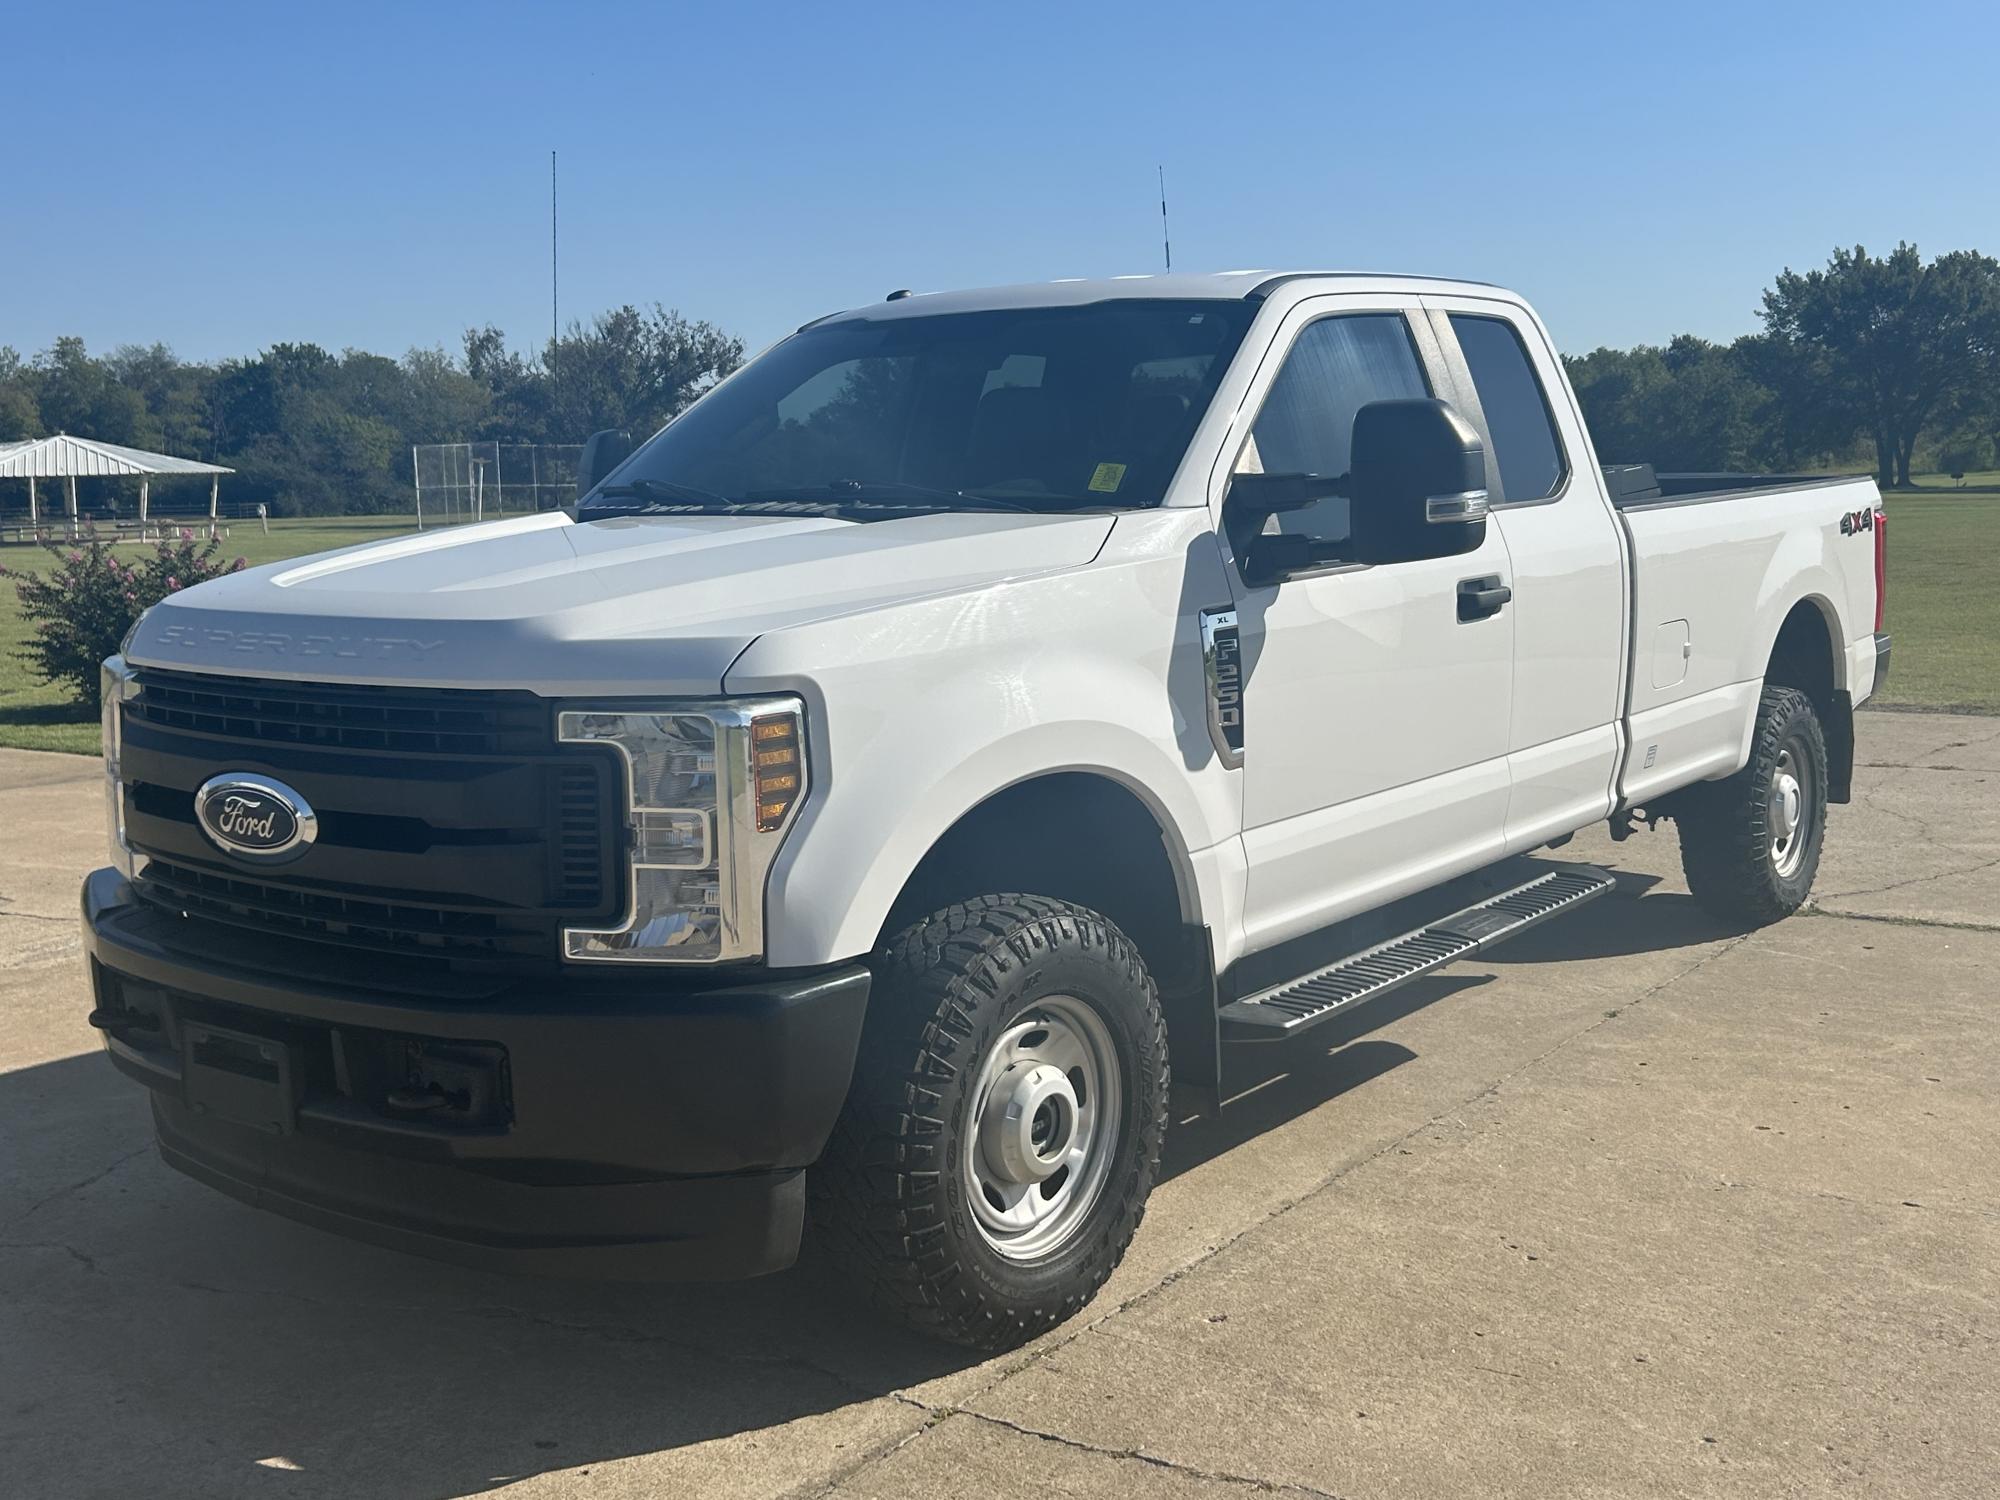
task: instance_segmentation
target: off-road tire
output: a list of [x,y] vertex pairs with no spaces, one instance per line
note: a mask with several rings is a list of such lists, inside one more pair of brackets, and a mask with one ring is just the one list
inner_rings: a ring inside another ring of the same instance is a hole
[[[1762,693],[1749,761],[1741,771],[1724,780],[1698,784],[1682,793],[1676,808],[1683,868],[1692,895],[1709,911],[1736,926],[1759,927],[1781,920],[1798,910],[1809,894],[1821,854],[1826,820],[1828,759],[1821,723],[1808,696],[1795,688],[1767,684]],[[1773,857],[1772,790],[1781,757],[1789,744],[1803,760],[1806,772],[1802,808],[1806,841],[1795,868],[1785,873]]]
[[[881,1311],[928,1335],[988,1351],[1016,1347],[1076,1313],[1099,1289],[1123,1256],[1140,1222],[1157,1170],[1166,1125],[1169,1076],[1165,1026],[1155,986],[1129,939],[1107,919],[1088,909],[1038,895],[1004,894],[979,897],[935,912],[897,935],[880,955],[850,1097],[821,1161],[808,1172],[810,1232],[829,1267]],[[1043,998],[1061,995],[1084,1001],[1102,1018],[1118,1058],[1122,1109],[1102,1190],[1069,1237],[1039,1261],[1009,1260],[990,1247],[971,1215],[961,1163],[980,1062],[1007,1023]]]

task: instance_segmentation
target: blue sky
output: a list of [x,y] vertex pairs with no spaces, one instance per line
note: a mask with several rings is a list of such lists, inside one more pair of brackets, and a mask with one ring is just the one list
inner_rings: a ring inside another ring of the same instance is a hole
[[96,348],[162,339],[190,359],[245,353],[285,338],[398,353],[491,321],[524,347],[545,338],[549,318],[548,151],[561,152],[563,321],[621,303],[662,301],[763,344],[810,317],[890,291],[1151,270],[1161,261],[1155,165],[1167,168],[1176,269],[1301,266],[1420,271],[1503,282],[1532,296],[1567,349],[1747,331],[1774,272],[1821,263],[1836,243],[2000,250],[2000,140],[1987,83],[2000,50],[2000,11],[1989,5],[1910,4],[1541,6],[1234,4],[900,6],[439,4],[18,6],[5,26],[8,106],[0,141],[12,212],[0,234],[0,342],[29,353],[70,332]]

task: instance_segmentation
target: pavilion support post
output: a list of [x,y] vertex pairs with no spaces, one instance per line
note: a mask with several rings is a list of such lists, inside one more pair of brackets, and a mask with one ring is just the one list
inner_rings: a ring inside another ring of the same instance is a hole
[[139,516],[141,535],[143,540],[149,514],[149,479],[141,475],[139,490]]
[[72,540],[76,539],[80,533],[76,477],[68,474],[65,478],[65,488],[70,535]]
[[28,479],[29,522],[31,530],[37,527],[39,523],[38,501],[35,477],[29,474]]
[[219,486],[219,475],[211,475],[210,525],[209,532],[211,539],[217,535],[219,514],[218,508]]

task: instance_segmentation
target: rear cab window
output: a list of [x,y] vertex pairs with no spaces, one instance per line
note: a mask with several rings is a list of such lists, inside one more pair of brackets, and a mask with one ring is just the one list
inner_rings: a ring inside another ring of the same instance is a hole
[[1531,503],[1555,497],[1562,489],[1570,468],[1544,387],[1517,328],[1505,318],[1453,311],[1448,314],[1448,324],[1457,341],[1483,413],[1491,460],[1500,486],[1492,498],[1495,504]]

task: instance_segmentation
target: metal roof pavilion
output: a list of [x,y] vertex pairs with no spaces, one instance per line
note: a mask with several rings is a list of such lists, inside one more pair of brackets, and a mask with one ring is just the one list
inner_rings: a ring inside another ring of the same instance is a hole
[[78,514],[76,479],[80,477],[137,476],[140,480],[139,517],[142,525],[148,517],[150,476],[208,475],[211,479],[210,520],[217,518],[220,474],[235,472],[228,467],[63,434],[0,444],[0,478],[24,478],[28,479],[30,524],[39,523],[36,479],[61,478],[65,483],[68,514],[73,528]]

